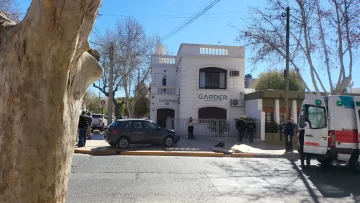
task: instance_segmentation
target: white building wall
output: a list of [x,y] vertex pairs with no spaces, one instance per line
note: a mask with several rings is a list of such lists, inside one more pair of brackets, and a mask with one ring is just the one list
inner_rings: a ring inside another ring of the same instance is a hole
[[[232,120],[244,114],[244,111],[242,107],[231,107],[230,103],[231,99],[240,99],[240,92],[244,92],[244,59],[236,58],[223,58],[204,56],[193,57],[187,56],[189,57],[183,57],[180,65],[181,69],[181,78],[182,78],[180,86],[181,91],[180,108],[180,118],[185,119],[192,117],[197,120],[198,116],[198,109],[205,107],[218,107],[227,109],[227,120]],[[227,89],[199,89],[199,69],[207,67],[215,67],[225,69],[227,70]],[[202,95],[225,95],[227,99],[220,101],[205,101],[199,98],[200,93]],[[240,77],[230,77],[230,70],[236,70],[240,71]]]
[[360,94],[360,88],[350,88],[350,93]]
[[260,125],[260,136],[261,140],[265,140],[265,112],[262,111],[263,108],[262,103],[262,99],[255,99],[253,100],[249,100],[245,101],[245,114],[247,117],[251,117],[256,119],[259,121]]
[[[175,110],[175,118],[182,119],[188,119],[189,117],[198,118],[198,109],[205,107],[219,107],[227,110],[227,120],[233,120],[244,114],[244,107],[231,107],[231,99],[240,99],[240,92],[244,93],[245,77],[244,69],[245,63],[244,59],[245,51],[243,47],[218,46],[191,44],[182,44],[180,48],[177,56],[173,56],[153,55],[151,62],[152,72],[151,74],[152,78],[151,89],[150,118],[156,122],[156,110],[162,108],[171,108]],[[207,67],[213,67],[227,69],[227,89],[199,89],[199,69]],[[198,96],[200,95],[225,95],[226,99],[214,101],[205,101]],[[175,94],[168,94],[169,90],[164,94],[159,94],[159,88],[176,88]],[[236,70],[240,72],[239,77],[230,77],[230,70]],[[165,74],[167,80],[166,87],[162,86],[162,81]],[[173,100],[174,98],[177,102],[159,102],[162,101]]]

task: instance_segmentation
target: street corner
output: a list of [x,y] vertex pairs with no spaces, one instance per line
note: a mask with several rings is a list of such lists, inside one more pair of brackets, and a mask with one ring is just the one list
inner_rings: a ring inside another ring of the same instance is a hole
[[82,154],[97,155],[114,155],[118,154],[116,150],[112,147],[108,146],[110,147],[90,147],[76,148],[74,149],[74,153]]
[[118,154],[122,155],[126,155],[145,156],[184,156],[203,157],[223,157],[225,156],[224,153],[211,152],[203,151],[196,151],[198,152],[190,151],[117,151]]

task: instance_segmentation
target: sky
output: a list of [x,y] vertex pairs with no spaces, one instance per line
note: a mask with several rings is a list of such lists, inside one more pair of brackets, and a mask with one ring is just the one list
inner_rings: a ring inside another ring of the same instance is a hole
[[[142,24],[149,35],[158,35],[161,37],[165,37],[187,20],[204,8],[214,0],[104,0],[99,11],[100,16],[96,20],[94,28],[101,36],[97,36],[93,31],[90,36],[90,40],[94,41],[100,37],[104,36],[105,31],[114,27],[117,20],[121,19],[127,16],[135,17]],[[234,25],[238,27],[242,27],[247,25],[245,19],[249,16],[248,11],[248,7],[264,7],[265,0],[253,0],[249,1],[241,0],[222,0],[192,23],[173,36],[163,42],[170,54],[176,54],[179,48],[181,43],[209,44],[222,45],[241,46],[241,43],[234,41],[238,34],[236,29],[229,25]],[[252,53],[246,52],[245,69],[245,74],[251,73],[256,78],[258,74],[265,71],[270,68],[270,64],[261,64],[256,67],[256,71],[251,72],[250,64],[247,59]],[[17,0],[25,14],[32,0]],[[310,75],[302,71],[302,75],[308,85],[312,88]],[[360,75],[360,71],[356,68],[359,62],[355,60],[353,75],[354,79],[356,75]],[[320,77],[324,79],[324,84],[328,87],[327,76],[323,73],[319,73]],[[354,80],[354,87],[360,87],[360,81]],[[98,93],[98,91],[91,86],[90,92]]]

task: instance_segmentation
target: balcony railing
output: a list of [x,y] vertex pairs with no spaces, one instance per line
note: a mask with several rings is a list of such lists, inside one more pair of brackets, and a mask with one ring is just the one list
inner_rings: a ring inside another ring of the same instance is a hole
[[157,55],[153,55],[151,58],[151,64],[157,64],[170,65],[174,65],[176,62],[176,57],[174,56],[166,56],[168,55],[161,56]]
[[244,58],[245,56],[245,48],[240,46],[231,46],[213,45],[193,44],[182,44],[177,57],[184,56],[193,56],[206,55],[224,57],[229,57]]
[[207,55],[228,55],[228,49],[222,48],[206,48],[200,47],[200,54]]
[[176,88],[157,88],[157,93],[160,94],[166,94],[175,95],[176,93]]

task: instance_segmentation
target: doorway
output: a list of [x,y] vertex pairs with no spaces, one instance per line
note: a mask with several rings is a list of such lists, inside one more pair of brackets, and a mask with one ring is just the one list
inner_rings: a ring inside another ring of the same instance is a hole
[[[170,109],[164,108],[162,109],[157,109],[157,124],[162,127],[165,128],[166,128],[167,120],[168,117],[173,118],[175,118],[175,111],[174,109]],[[174,128],[174,125],[172,121],[172,126],[170,127]]]

